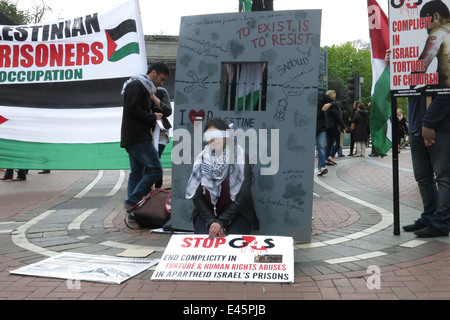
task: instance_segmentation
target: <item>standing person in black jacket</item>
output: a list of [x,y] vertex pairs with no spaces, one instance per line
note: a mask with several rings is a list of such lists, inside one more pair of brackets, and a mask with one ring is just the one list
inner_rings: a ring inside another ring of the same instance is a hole
[[326,165],[336,165],[336,163],[333,158],[340,147],[340,133],[339,126],[347,131],[347,127],[340,117],[339,113],[338,104],[335,100],[336,100],[336,91],[330,90],[325,94],[332,100],[329,104],[329,108],[325,110],[326,128],[327,139],[326,156],[327,156]]
[[357,107],[358,111],[356,111],[355,115],[352,121],[355,125],[354,135],[354,139],[356,143],[356,151],[354,155],[356,157],[365,157],[366,149],[366,143],[370,137],[369,128],[368,130],[369,122],[369,113],[365,110],[365,106],[362,102]]
[[[349,120],[350,124],[351,124],[357,110],[357,107],[360,103],[360,101],[354,101],[353,106],[353,107],[349,116]],[[351,139],[350,146],[350,151],[349,156],[353,156],[354,154],[353,149],[354,151],[355,142],[354,137],[354,133],[351,127],[350,128]]]
[[[155,63],[148,68],[147,75],[138,75],[131,78],[125,83],[122,93],[124,96],[124,105],[121,134],[121,147],[126,149],[129,155],[131,170],[127,190],[127,198],[123,204],[128,211],[150,192],[152,186],[162,175],[162,168],[158,153],[152,141],[152,132],[156,125],[156,121],[163,119],[163,114],[159,111],[155,112],[151,109],[152,103],[160,104],[159,100],[156,96],[157,87],[163,86],[166,80],[170,75],[170,70],[167,65],[160,63]],[[128,218],[132,218],[130,214]]]

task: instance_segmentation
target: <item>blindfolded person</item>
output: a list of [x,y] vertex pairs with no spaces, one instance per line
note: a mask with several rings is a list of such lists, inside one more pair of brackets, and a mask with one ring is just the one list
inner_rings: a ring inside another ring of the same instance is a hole
[[228,234],[249,234],[253,230],[259,230],[259,222],[256,215],[251,190],[253,178],[252,168],[244,151],[239,145],[235,143],[228,125],[222,119],[210,119],[205,127],[204,138],[207,144],[195,160],[192,173],[186,189],[186,199],[193,199],[194,207],[192,215],[195,234],[208,234],[210,238],[219,237],[224,237]]

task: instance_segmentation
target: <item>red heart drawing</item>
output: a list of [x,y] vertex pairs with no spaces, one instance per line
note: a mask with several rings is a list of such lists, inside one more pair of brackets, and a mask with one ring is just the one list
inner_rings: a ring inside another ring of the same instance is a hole
[[200,117],[202,118],[202,122],[205,118],[206,114],[204,110],[197,111],[195,110],[191,110],[189,114],[189,119],[193,124],[194,122],[196,117]]

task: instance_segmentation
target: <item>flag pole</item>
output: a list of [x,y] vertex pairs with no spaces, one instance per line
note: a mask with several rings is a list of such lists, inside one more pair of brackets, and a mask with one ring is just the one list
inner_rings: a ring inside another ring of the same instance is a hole
[[391,92],[391,112],[392,134],[392,159],[393,181],[393,209],[394,227],[393,231],[394,235],[400,235],[400,220],[399,197],[399,150],[398,146],[399,144],[398,129],[397,106],[397,99]]

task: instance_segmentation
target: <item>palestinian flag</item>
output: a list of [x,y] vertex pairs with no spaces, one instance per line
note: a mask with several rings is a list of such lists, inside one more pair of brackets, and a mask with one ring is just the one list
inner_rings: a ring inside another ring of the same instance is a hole
[[[103,170],[129,169],[129,160],[126,151],[120,148],[120,138],[123,103],[121,92],[124,83],[130,76],[145,73],[148,68],[138,0],[128,0],[117,6],[105,11],[68,20],[31,26],[0,26],[0,34],[21,35],[2,40],[0,50],[4,56],[0,64],[0,167],[17,169],[82,170]],[[38,33],[32,30],[47,30]]]
[[119,144],[122,113],[120,90],[125,79],[114,79],[110,80],[99,80],[68,83],[18,85],[0,86],[2,104],[0,111],[3,121],[0,125],[0,164],[1,168],[66,170],[73,169],[125,169],[129,167],[128,156]]
[[372,104],[370,116],[370,128],[373,146],[378,153],[382,156],[386,156],[388,151],[392,146],[391,105],[390,82],[390,77],[389,66],[386,65],[385,60],[386,51],[389,49],[389,20],[379,5],[376,0],[368,0],[368,9],[369,25],[372,49],[372,65],[373,77],[372,98],[371,100]]
[[110,30],[106,30],[106,34],[108,41],[108,61],[115,62],[121,60],[131,54],[139,54],[140,50],[139,42],[138,44],[137,39],[137,28],[135,20],[130,19],[123,22],[115,28]]
[[258,110],[261,96],[262,88],[263,75],[267,65],[264,63],[245,63],[241,64],[227,64],[228,80],[230,85],[237,87],[232,91],[236,93],[237,103],[237,111],[247,111]]

